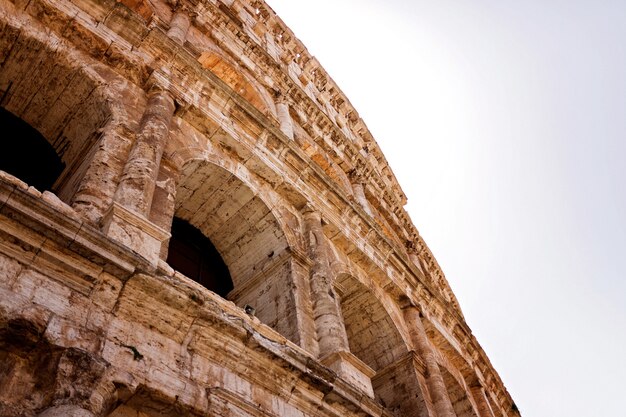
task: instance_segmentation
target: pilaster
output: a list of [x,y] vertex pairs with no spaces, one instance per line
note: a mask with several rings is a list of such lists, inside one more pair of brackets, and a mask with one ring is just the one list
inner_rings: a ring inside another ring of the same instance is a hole
[[483,387],[479,385],[470,387],[471,394],[476,404],[479,415],[479,417],[494,417],[494,414],[486,396],[486,393]]
[[171,19],[169,24],[169,28],[167,34],[173,40],[182,45],[185,43],[186,37],[191,24],[192,13],[187,7],[183,6],[179,6],[174,11]]
[[162,242],[170,237],[169,233],[158,227],[148,220],[164,148],[169,136],[169,129],[175,108],[174,101],[171,95],[163,90],[157,90],[150,94],[137,137],[130,151],[121,180],[115,193],[113,203],[102,220],[102,228],[107,235],[129,247],[150,261],[153,265],[157,265]]
[[423,325],[421,319],[419,310],[414,306],[410,305],[404,308],[404,317],[409,330],[411,339],[417,352],[424,362],[426,373],[426,379],[432,403],[438,417],[456,417],[452,404],[449,397],[445,383]]
[[286,137],[292,140],[294,139],[294,132],[293,121],[291,117],[289,108],[289,104],[286,100],[286,98],[279,93],[277,95],[276,106],[279,123],[280,130],[284,133]]
[[371,378],[375,373],[351,353],[338,299],[333,289],[329,255],[330,251],[322,226],[321,215],[308,206],[303,214],[308,241],[310,255],[313,261],[310,277],[311,295],[319,352],[318,356],[321,362],[333,370],[344,379],[353,383],[369,396],[373,398],[373,389],[371,383]]
[[364,186],[366,182],[363,174],[358,172],[355,170],[350,173],[350,180],[353,191],[356,199],[359,204],[363,209],[369,216],[374,217],[373,211],[365,195]]

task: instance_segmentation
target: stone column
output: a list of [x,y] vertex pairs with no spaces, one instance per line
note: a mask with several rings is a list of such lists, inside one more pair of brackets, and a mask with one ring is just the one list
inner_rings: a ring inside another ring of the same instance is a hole
[[409,330],[411,339],[418,354],[424,362],[426,373],[426,379],[431,399],[435,410],[438,417],[456,417],[444,380],[442,376],[433,351],[422,323],[419,310],[414,306],[409,306],[404,309],[404,317]]
[[483,387],[479,385],[470,387],[471,394],[476,404],[478,411],[479,417],[494,417],[494,414],[486,396],[486,393]]
[[102,220],[103,231],[112,238],[129,247],[143,256],[154,265],[158,264],[160,248],[163,241],[169,238],[169,233],[148,220],[164,148],[169,136],[169,129],[175,109],[174,100],[168,92],[160,90],[150,94],[140,125],[140,129],[130,151],[121,180],[115,193],[113,204]]
[[349,347],[346,333],[336,296],[332,287],[332,280],[326,239],[323,232],[320,214],[309,209],[304,212],[304,221],[307,232],[310,256],[313,260],[310,277],[311,293],[313,304],[313,310],[319,347],[319,357],[324,357],[338,351],[348,351]]
[[149,214],[150,208],[165,144],[169,136],[169,129],[175,108],[174,100],[168,92],[159,90],[150,94],[140,125],[140,131],[132,147],[119,185],[115,194],[115,201],[123,206],[144,216]]
[[181,7],[176,10],[173,14],[172,18],[170,22],[170,27],[167,33],[167,35],[181,45],[184,44],[191,22],[190,11],[185,8]]
[[276,103],[277,115],[279,121],[280,129],[289,139],[294,140],[294,134],[293,121],[290,114],[289,109],[289,105],[285,98],[279,94],[278,95]]
[[311,287],[309,284],[310,270],[312,266],[312,262],[308,255],[295,248],[291,248],[292,253],[291,262],[291,270],[292,280],[294,287],[294,299],[298,312],[297,316],[299,336],[300,340],[299,345],[304,349],[316,357],[320,355],[316,335],[315,324],[311,296]]
[[112,203],[116,189],[118,177],[122,174],[126,158],[130,149],[132,133],[123,122],[115,120],[108,123],[103,129],[101,137],[96,145],[97,146],[76,192],[72,199],[72,207],[95,225],[99,224],[107,209]]
[[369,216],[374,217],[373,211],[365,195],[364,187],[365,181],[364,176],[356,171],[352,171],[349,177],[354,194],[357,201],[363,209]]
[[330,266],[330,249],[323,232],[320,214],[307,207],[303,214],[307,240],[309,244],[309,255],[313,261],[310,273],[311,296],[313,307],[313,313],[318,342],[320,362],[336,372],[340,377],[358,387],[369,396],[374,397],[371,379],[376,373],[350,352],[347,334],[345,329],[338,297],[333,289],[332,282],[332,270]]
[[425,272],[422,266],[422,262],[420,261],[416,245],[413,240],[406,241],[406,246],[407,254],[412,263],[413,263],[422,275],[423,277],[427,277],[426,276]]

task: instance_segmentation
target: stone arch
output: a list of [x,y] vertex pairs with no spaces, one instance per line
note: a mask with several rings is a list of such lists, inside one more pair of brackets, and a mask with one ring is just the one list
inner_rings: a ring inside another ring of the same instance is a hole
[[383,285],[378,280],[376,275],[379,271],[370,268],[367,272],[360,265],[345,254],[345,249],[338,248],[334,243],[330,247],[332,252],[331,265],[334,277],[338,277],[335,285],[340,287],[337,290],[342,291],[341,284],[336,284],[342,281],[339,278],[349,276],[353,279],[358,282],[360,286],[370,292],[372,296],[377,299],[379,304],[384,308],[390,320],[393,324],[407,351],[411,349],[412,343],[408,330],[405,325],[403,315],[394,299],[396,299],[383,289]]
[[13,415],[74,416],[87,416],[91,414],[53,413],[56,405],[74,403],[79,411],[82,405],[88,404],[92,394],[98,391],[102,384],[109,364],[103,359],[88,350],[60,345],[45,336],[50,312],[40,307],[32,307],[27,309],[11,311],[0,309],[0,362],[2,366],[0,373],[0,415],[5,416]]
[[[190,406],[186,406],[179,401],[177,397],[172,398],[161,392],[158,388],[142,384],[123,401],[119,401],[119,403],[106,417],[188,417],[197,416],[199,413]],[[204,398],[198,400],[198,404],[202,404]]]
[[[65,165],[51,144],[35,129],[27,123],[0,106],[0,124],[5,132],[10,132],[12,138],[3,142],[0,154],[0,168],[41,191],[50,190],[63,170]],[[33,165],[39,168],[33,171]]]
[[211,241],[228,267],[234,288],[226,297],[242,308],[247,305],[255,309],[255,314],[261,321],[296,343],[300,341],[297,312],[292,276],[292,252],[289,234],[285,233],[280,215],[256,184],[222,158],[206,158],[186,160],[181,170],[176,193],[174,215],[198,229]]
[[207,50],[202,52],[198,60],[205,69],[209,70],[233,90],[251,104],[258,110],[265,114],[271,114],[276,117],[276,110],[273,102],[266,91],[264,91],[258,86],[256,81],[246,74],[244,70],[221,53],[211,50]]
[[452,375],[446,367],[440,366],[441,373],[443,377],[448,393],[451,402],[455,413],[457,417],[479,417],[468,390]]
[[433,346],[434,352],[447,388],[449,397],[458,416],[469,417],[478,416],[478,407],[472,393],[472,387],[480,386],[477,375],[474,369],[470,364],[463,356],[460,349],[454,339],[441,326],[437,321],[431,320],[425,320],[424,325],[425,331]]
[[340,274],[335,281],[335,286],[340,298],[340,303],[351,352],[372,369],[377,372],[394,363],[407,354],[408,349],[401,335],[391,317],[382,303],[371,291],[350,274]]
[[101,135],[101,129],[111,117],[110,101],[104,87],[104,80],[89,65],[85,58],[77,52],[65,46],[63,42],[52,34],[40,32],[35,25],[22,25],[13,21],[0,22],[5,28],[0,34],[0,98],[1,107],[26,123],[41,134],[52,147],[65,166],[51,188],[63,201],[70,202],[75,194],[87,169]]
[[474,369],[463,355],[454,338],[450,337],[446,331],[442,330],[436,322],[429,320],[425,320],[424,324],[425,330],[429,338],[435,347],[440,358],[440,362],[445,363],[450,372],[454,374],[458,374],[458,379],[463,381],[468,386],[473,386],[479,384],[478,378]]
[[395,416],[411,415],[428,416],[426,393],[423,378],[417,368],[415,359],[390,313],[383,303],[373,292],[351,275],[343,273],[338,276],[335,282],[335,287],[340,299],[340,303],[349,344],[350,350],[355,356],[371,368],[375,373],[371,380],[374,393],[377,400]]

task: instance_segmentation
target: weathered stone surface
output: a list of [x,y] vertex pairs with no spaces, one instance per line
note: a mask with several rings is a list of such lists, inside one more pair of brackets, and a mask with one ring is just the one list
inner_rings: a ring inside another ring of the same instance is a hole
[[[215,415],[232,416],[369,416],[494,417],[518,415],[517,408],[471,332],[437,262],[403,209],[406,199],[366,125],[319,63],[263,1],[235,0],[164,1],[115,0],[0,0],[0,105],[35,128],[65,166],[50,190],[38,190],[0,168],[0,416],[122,417]],[[228,271],[225,275],[191,237],[170,233],[176,217],[209,241]],[[230,280],[230,287],[217,285],[213,280]]]

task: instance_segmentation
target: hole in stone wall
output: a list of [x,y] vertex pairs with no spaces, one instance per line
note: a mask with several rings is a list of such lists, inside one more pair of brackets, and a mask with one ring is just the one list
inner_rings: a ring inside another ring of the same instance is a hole
[[0,153],[0,169],[9,173],[41,191],[51,190],[53,185],[63,170],[65,165],[47,140],[35,129],[27,123],[4,108],[0,108],[0,142],[2,149]]
[[233,288],[232,280],[228,269],[220,255],[210,240],[202,234],[202,232],[182,219],[174,218],[172,226],[167,261],[170,266],[190,278],[212,291],[225,298]]

